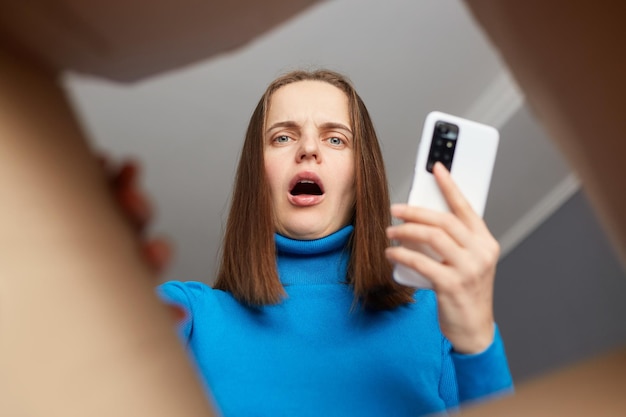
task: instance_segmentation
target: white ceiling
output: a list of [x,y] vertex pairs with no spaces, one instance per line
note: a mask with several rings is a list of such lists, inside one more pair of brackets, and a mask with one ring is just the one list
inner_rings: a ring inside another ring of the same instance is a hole
[[66,86],[87,131],[96,147],[117,158],[132,157],[140,160],[144,168],[143,183],[155,202],[157,213],[153,231],[170,237],[175,244],[177,256],[165,279],[212,281],[236,163],[248,119],[266,85],[279,74],[295,68],[328,67],[348,75],[367,104],[378,131],[387,165],[393,201],[404,201],[407,195],[423,119],[429,111],[436,109],[493,124],[501,130],[501,142],[485,218],[506,253],[578,187],[562,159],[524,105],[523,99],[496,55],[459,0],[335,0],[322,3],[237,51],[184,69],[130,85],[113,84],[72,75],[66,77]]

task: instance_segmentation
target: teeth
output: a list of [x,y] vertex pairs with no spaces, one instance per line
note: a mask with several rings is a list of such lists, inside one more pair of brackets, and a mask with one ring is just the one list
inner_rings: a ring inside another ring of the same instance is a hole
[[314,181],[310,180],[302,180],[298,182],[308,184],[314,184]]

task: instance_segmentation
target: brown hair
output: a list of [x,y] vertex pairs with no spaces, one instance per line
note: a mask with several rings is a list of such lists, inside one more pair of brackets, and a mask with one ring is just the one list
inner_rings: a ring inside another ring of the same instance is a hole
[[384,231],[391,221],[389,210],[390,202],[383,160],[374,127],[365,105],[347,78],[335,72],[327,70],[295,71],[278,78],[268,86],[251,117],[241,154],[223,243],[221,265],[214,288],[229,291],[235,298],[249,305],[258,306],[280,302],[285,293],[277,273],[274,237],[275,233],[269,187],[264,173],[263,143],[267,110],[274,92],[285,85],[306,80],[326,82],[342,90],[348,96],[350,117],[354,136],[356,202],[353,217],[354,232],[351,241],[351,254],[346,281],[354,288],[355,300],[361,301],[364,307],[372,309],[390,309],[413,301],[413,289],[399,285],[392,278],[392,269],[384,254],[385,249],[389,244]]

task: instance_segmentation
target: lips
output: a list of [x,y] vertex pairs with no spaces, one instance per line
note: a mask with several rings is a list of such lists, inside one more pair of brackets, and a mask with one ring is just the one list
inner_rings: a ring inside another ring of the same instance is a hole
[[305,207],[319,204],[324,198],[324,188],[321,179],[313,172],[300,172],[289,182],[289,193],[288,198],[291,203],[296,206]]

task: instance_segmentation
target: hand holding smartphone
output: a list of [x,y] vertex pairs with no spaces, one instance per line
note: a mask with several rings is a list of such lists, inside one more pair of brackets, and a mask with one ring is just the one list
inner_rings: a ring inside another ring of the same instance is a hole
[[[407,204],[440,211],[449,211],[449,207],[435,180],[432,169],[436,162],[441,162],[450,172],[451,176],[473,209],[479,216],[483,216],[499,141],[499,134],[496,128],[440,112],[430,112],[426,118],[417,155],[414,176]],[[394,278],[398,283],[409,286],[423,288],[433,288],[429,280],[410,268],[397,264],[394,269]],[[435,259],[440,260],[437,254],[429,247],[425,245],[419,250]]]

